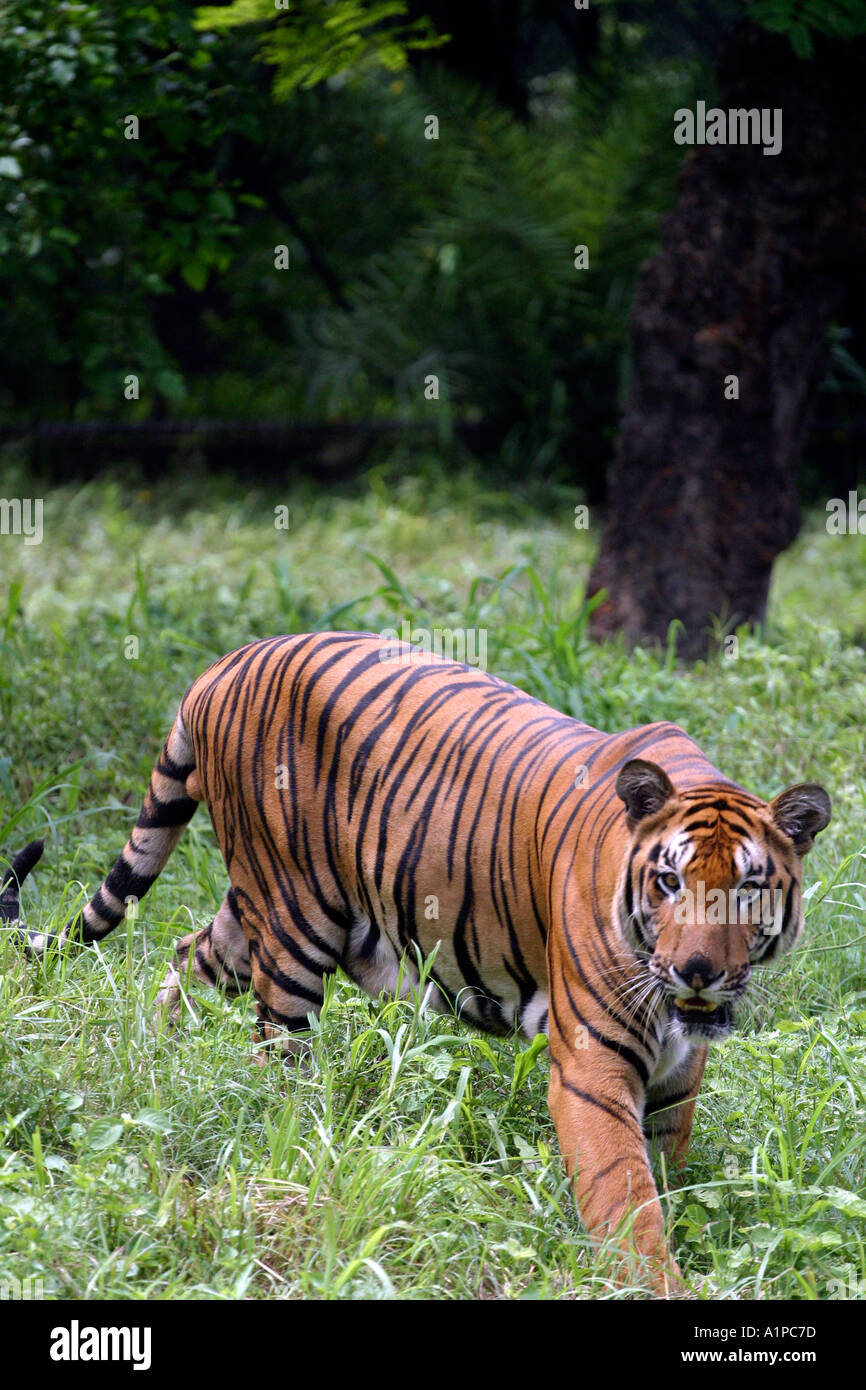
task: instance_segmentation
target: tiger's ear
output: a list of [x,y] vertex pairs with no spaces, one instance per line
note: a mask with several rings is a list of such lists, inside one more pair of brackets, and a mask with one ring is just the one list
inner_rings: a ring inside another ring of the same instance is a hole
[[615,788],[617,794],[625,804],[630,823],[635,824],[657,813],[676,795],[674,787],[664,770],[655,763],[640,759],[633,759],[624,764],[617,777]]
[[831,816],[831,803],[827,792],[818,784],[797,784],[781,792],[768,806],[776,827],[793,842],[795,851],[802,856],[812,848],[814,837],[829,824]]

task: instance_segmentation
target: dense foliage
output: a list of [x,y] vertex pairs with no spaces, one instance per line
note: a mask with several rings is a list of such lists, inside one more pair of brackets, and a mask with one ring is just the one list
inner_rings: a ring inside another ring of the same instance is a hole
[[[563,464],[588,483],[605,468],[629,361],[626,324],[636,268],[655,245],[663,212],[672,205],[682,150],[670,137],[675,108],[712,95],[714,58],[723,36],[747,11],[807,52],[815,37],[844,38],[862,28],[863,4],[848,0],[824,6],[721,0],[697,19],[690,4],[606,3],[586,21],[545,3],[469,9],[431,2],[432,23],[413,0],[302,0],[284,12],[266,0],[203,8],[173,3],[6,0],[0,20],[0,245],[0,418],[136,419],[164,415],[349,419],[397,415],[435,421],[446,434],[454,417],[485,420],[496,459],[510,468]],[[509,105],[476,55],[483,24],[519,77],[520,99]],[[835,362],[834,389],[858,389],[855,342]]]
[[[652,245],[660,212],[670,201],[680,152],[668,138],[669,110],[690,87],[693,69],[677,61],[643,63],[640,35],[612,22],[595,78],[577,84],[568,69],[536,83],[527,122],[440,65],[408,68],[405,59],[433,42],[428,25],[400,17],[402,6],[349,3],[326,7],[344,40],[325,54],[314,0],[269,25],[243,23],[263,10],[250,1],[198,16],[182,5],[60,3],[49,12],[30,0],[10,0],[0,20],[0,87],[15,94],[0,118],[0,284],[6,305],[0,345],[4,412],[131,419],[161,411],[236,415],[337,416],[425,412],[424,378],[440,376],[440,402],[465,415],[483,413],[505,427],[520,422],[519,442],[558,448],[578,410],[600,453],[612,429],[630,287],[636,266]],[[140,375],[140,401],[124,399],[127,374]],[[574,269],[577,244],[588,246],[589,271]],[[277,245],[288,247],[290,270],[274,269]],[[439,117],[438,139],[425,139],[430,114]],[[391,28],[378,24],[386,10],[396,12]],[[137,138],[128,138],[130,115],[138,119]]]

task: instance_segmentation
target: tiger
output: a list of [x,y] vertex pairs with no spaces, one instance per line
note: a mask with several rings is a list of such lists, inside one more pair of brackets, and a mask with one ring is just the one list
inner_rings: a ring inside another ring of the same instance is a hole
[[[830,797],[819,785],[798,783],[766,803],[721,774],[680,726],[661,721],[610,735],[566,715],[489,673],[382,635],[339,631],[258,639],[219,659],[192,684],[183,698],[126,845],[96,893],[54,936],[26,927],[17,894],[43,847],[35,841],[15,858],[0,891],[0,915],[38,956],[51,943],[101,941],[154,883],[200,802],[207,806],[226,867],[229,888],[210,924],[180,940],[157,998],[174,1019],[191,978],[231,994],[253,990],[258,1045],[297,1054],[323,1004],[324,981],[339,969],[372,997],[415,989],[424,963],[425,1005],[491,1034],[547,1035],[550,1066],[548,1105],[581,1219],[596,1245],[608,1242],[650,1271],[651,1292],[664,1297],[683,1288],[651,1169],[654,1148],[678,1171],[685,1162],[709,1044],[728,1035],[753,970],[790,950],[802,932],[802,859],[831,818]],[[773,913],[743,911],[770,896]]]

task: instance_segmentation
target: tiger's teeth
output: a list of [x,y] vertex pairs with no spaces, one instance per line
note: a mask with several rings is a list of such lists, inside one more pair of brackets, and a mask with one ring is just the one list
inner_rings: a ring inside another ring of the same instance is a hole
[[686,998],[678,997],[674,1000],[680,1009],[706,1011],[706,1012],[715,1011],[718,1006],[715,1002],[711,1001],[694,998]]

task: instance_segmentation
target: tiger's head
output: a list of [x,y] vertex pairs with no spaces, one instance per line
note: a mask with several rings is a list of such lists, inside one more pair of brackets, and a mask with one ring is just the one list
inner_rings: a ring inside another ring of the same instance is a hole
[[661,766],[635,758],[621,767],[615,790],[624,803],[631,843],[615,898],[615,911],[627,943],[644,965],[668,1007],[671,1033],[714,1040],[730,1032],[734,1004],[745,992],[753,968],[791,949],[801,933],[803,920],[801,893],[802,859],[831,818],[831,801],[822,786],[798,783],[767,803],[721,781],[678,792]]

